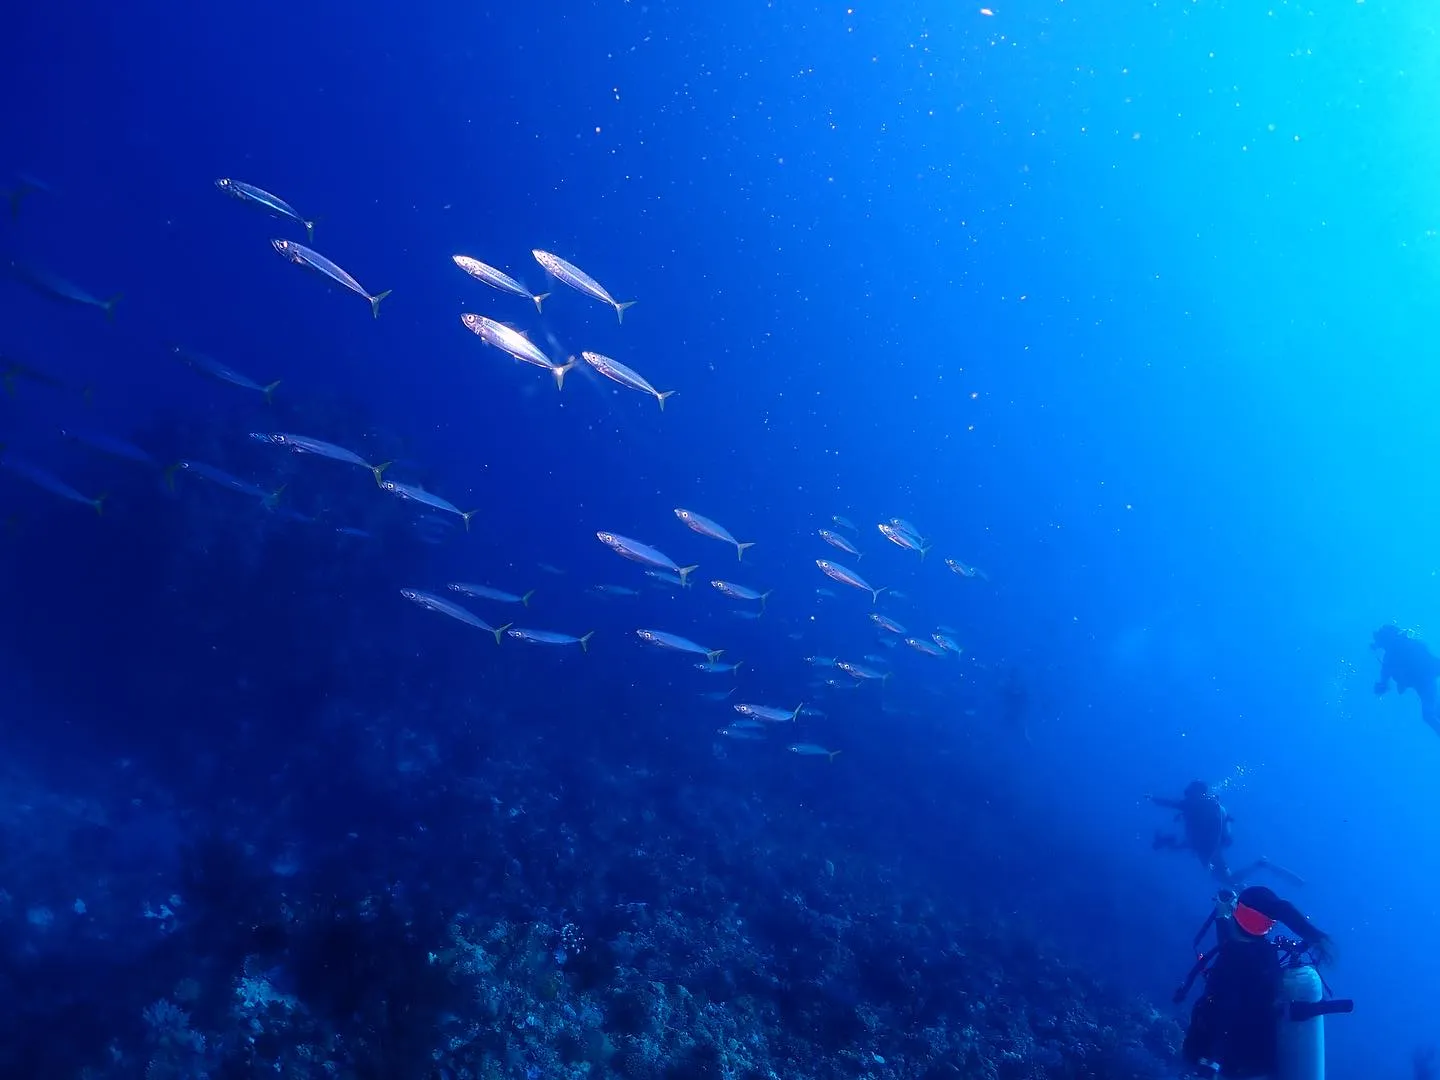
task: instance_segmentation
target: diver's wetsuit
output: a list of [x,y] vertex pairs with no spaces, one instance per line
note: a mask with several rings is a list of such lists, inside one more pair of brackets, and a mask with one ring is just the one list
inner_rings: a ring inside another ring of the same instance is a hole
[[1264,938],[1241,940],[1233,931],[1233,919],[1217,919],[1217,934],[1222,936],[1221,946],[1206,980],[1205,994],[1194,1005],[1182,1048],[1183,1057],[1192,1064],[1205,1060],[1221,1062],[1223,1077],[1257,1077],[1273,1072],[1276,1065],[1276,1002],[1282,975],[1276,947]]
[[1419,638],[1394,626],[1387,626],[1375,631],[1371,648],[1383,650],[1382,664],[1380,676],[1374,687],[1376,695],[1384,695],[1393,679],[1398,693],[1413,689],[1419,698],[1422,720],[1440,735],[1440,714],[1437,710],[1436,680],[1440,673],[1440,662]]
[[[1181,1050],[1186,1061],[1194,1065],[1219,1063],[1219,1076],[1230,1078],[1262,1077],[1277,1071],[1277,1025],[1283,1015],[1281,1001],[1282,970],[1278,946],[1266,936],[1263,927],[1252,934],[1239,926],[1234,915],[1235,893],[1229,893],[1232,903],[1228,909],[1217,909],[1213,921],[1217,945],[1202,958],[1174,996],[1177,1004],[1187,996],[1196,975],[1205,972],[1205,991],[1194,1006]],[[1322,959],[1329,954],[1329,937],[1307,920],[1299,910],[1267,888],[1251,886],[1238,893],[1238,900],[1290,930]]]
[[1233,876],[1225,862],[1223,849],[1233,842],[1230,825],[1232,819],[1217,797],[1207,790],[1197,789],[1198,780],[1188,789],[1184,798],[1178,800],[1151,796],[1151,800],[1155,805],[1174,810],[1183,822],[1185,835],[1183,839],[1158,833],[1153,844],[1157,850],[1193,850],[1222,883],[1231,884]]

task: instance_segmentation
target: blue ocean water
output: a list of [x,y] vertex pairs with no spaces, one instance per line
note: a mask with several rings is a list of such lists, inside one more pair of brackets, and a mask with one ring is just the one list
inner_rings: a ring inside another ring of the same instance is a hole
[[[1438,636],[1429,341],[1437,236],[1425,111],[1437,92],[1433,12],[1417,3],[1243,4],[665,4],[618,0],[544,6],[164,5],[29,5],[0,44],[6,116],[0,167],[17,212],[0,223],[5,389],[0,401],[5,789],[1,803],[6,1076],[308,1075],[297,1062],[382,1076],[1151,1075],[1186,1013],[1168,1002],[1216,886],[1195,858],[1151,850],[1170,817],[1144,801],[1207,777],[1235,817],[1235,863],[1267,855],[1306,879],[1286,894],[1338,942],[1332,985],[1358,1009],[1328,1025],[1333,1076],[1402,1077],[1432,1033],[1438,745],[1408,696],[1375,698],[1370,632],[1388,621]],[[556,362],[589,349],[618,359],[673,396],[664,407],[579,363],[562,388],[464,330],[467,310],[524,329]],[[306,241],[304,228],[225,197],[221,176],[261,186],[315,220],[314,248],[387,297],[380,309],[277,256],[270,240]],[[251,440],[269,431],[326,439],[475,515],[468,521],[381,492],[365,470]],[[586,650],[504,641],[407,601],[401,589],[433,591],[491,622],[592,637]],[[1082,1037],[1052,1018],[1088,1008],[1107,1031],[1155,1006],[1154,1029],[1080,1071]],[[595,539],[608,529],[699,567],[685,591],[658,583]],[[546,277],[531,249],[567,257],[633,307],[625,315]],[[645,648],[641,627],[682,635],[744,663],[737,675],[696,672],[696,657]],[[461,274],[455,254],[489,262],[549,296],[542,310]],[[112,316],[26,287],[36,267],[115,304]],[[744,702],[821,711],[788,725],[730,728]],[[177,345],[275,388],[273,400],[187,367]],[[707,515],[753,546],[743,557],[677,521],[676,507]],[[870,622],[873,607],[926,646],[942,625],[964,652],[929,656]],[[127,440],[155,459],[149,466],[97,453],[61,431]],[[534,595],[527,607],[467,599],[445,588],[458,580]],[[758,619],[711,588],[714,579],[772,591]],[[878,601],[819,572],[829,556],[887,590]],[[175,469],[181,459],[224,471],[274,502]],[[915,523],[925,558],[876,530],[893,517]],[[858,681],[805,657],[840,657],[890,677]],[[34,481],[36,467],[104,506],[101,514]],[[1093,986],[1080,1005],[1057,1001],[1058,970]],[[1009,1012],[987,1044],[983,988]],[[853,537],[860,562],[826,545],[822,527]],[[669,1020],[637,987],[668,986]]]

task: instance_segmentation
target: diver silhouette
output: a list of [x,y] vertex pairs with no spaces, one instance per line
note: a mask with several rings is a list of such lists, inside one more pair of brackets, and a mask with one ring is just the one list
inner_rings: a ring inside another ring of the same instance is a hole
[[1437,711],[1436,692],[1436,680],[1440,673],[1440,660],[1431,653],[1427,645],[1412,632],[1392,625],[1379,627],[1372,635],[1371,649],[1383,652],[1380,675],[1373,688],[1377,696],[1386,694],[1392,679],[1399,695],[1413,689],[1419,699],[1422,720],[1440,735],[1440,715]]

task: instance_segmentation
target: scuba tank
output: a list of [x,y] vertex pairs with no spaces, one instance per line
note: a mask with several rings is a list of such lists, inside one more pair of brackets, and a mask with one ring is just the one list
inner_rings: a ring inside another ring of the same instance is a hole
[[1281,953],[1282,974],[1278,999],[1276,1072],[1274,1080],[1325,1080],[1325,1015],[1353,1012],[1353,1000],[1332,998],[1328,986],[1317,970],[1304,943],[1279,937],[1274,943]]
[[1297,1021],[1290,1016],[1296,1005],[1330,1004],[1324,1001],[1324,984],[1315,968],[1309,964],[1283,969],[1279,999],[1282,1005],[1281,1015],[1277,1021],[1277,1048],[1275,1080],[1325,1080],[1325,1044],[1324,1015],[1308,1010],[1300,1010],[1311,1014]]

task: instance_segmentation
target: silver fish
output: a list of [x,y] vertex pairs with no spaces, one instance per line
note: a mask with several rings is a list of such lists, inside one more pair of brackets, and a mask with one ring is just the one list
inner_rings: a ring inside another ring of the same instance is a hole
[[750,704],[737,704],[733,706],[734,710],[743,716],[760,721],[784,723],[797,721],[804,704],[802,703],[793,710],[788,710],[771,706]]
[[385,462],[379,465],[373,465],[351,451],[337,445],[305,436],[283,433],[266,433],[252,432],[250,437],[254,440],[285,448],[297,453],[307,453],[362,467],[372,473],[378,486],[382,483],[382,474],[393,462]]
[[32,193],[46,193],[52,191],[48,185],[30,176],[23,174],[16,174],[14,186],[0,192],[0,196],[7,198],[11,206],[11,214],[12,218],[18,218],[22,199]]
[[235,491],[260,499],[265,508],[272,511],[278,503],[279,498],[284,489],[284,485],[273,491],[269,491],[217,468],[198,461],[188,460],[180,460],[165,469],[165,481],[170,490],[175,490],[175,476],[180,472],[194,475]]
[[987,575],[977,567],[967,565],[955,559],[946,559],[945,562],[948,567],[959,576],[970,579],[976,579],[989,580]]
[[459,268],[473,278],[502,291],[525,297],[533,301],[537,309],[537,313],[541,312],[542,303],[551,293],[533,294],[514,278],[496,268],[470,257],[462,255],[455,255],[451,258]]
[[769,590],[762,593],[754,589],[733,583],[720,580],[711,581],[712,586],[723,595],[732,599],[744,601],[759,601],[762,612],[765,608],[766,600],[773,590]]
[[601,531],[596,534],[600,541],[624,557],[643,564],[675,573],[683,585],[688,583],[688,576],[699,564],[681,568],[670,558],[651,546],[639,542],[607,531]]
[[467,532],[469,528],[470,518],[479,512],[478,509],[467,512],[461,511],[452,503],[417,486],[405,484],[394,480],[381,480],[380,485],[381,489],[402,499],[412,501],[462,517]]
[[935,643],[944,650],[955,653],[957,656],[963,654],[963,649],[951,635],[941,631],[935,631],[931,636]]
[[902,636],[907,633],[904,627],[893,620],[883,615],[876,613],[871,613],[870,618],[876,625],[882,629]]
[[832,515],[831,521],[836,525],[840,527],[845,528],[853,532],[858,532],[857,528],[852,521],[845,517],[840,515]]
[[765,741],[764,735],[755,730],[734,725],[729,727],[718,729],[717,734],[732,740],[743,741]]
[[611,358],[592,351],[583,351],[581,354],[585,361],[603,375],[624,386],[654,396],[662,412],[666,399],[677,391],[658,391],[642,376],[624,364]]
[[107,495],[103,493],[93,498],[84,495],[48,471],[5,453],[0,460],[0,466],[40,488],[67,500],[91,506],[98,514],[103,514],[103,504]]
[[508,630],[508,635],[531,643],[551,645],[560,645],[579,644],[584,652],[588,652],[588,642],[595,632],[591,631],[579,637],[550,631],[512,628]]
[[821,528],[819,532],[820,537],[832,546],[848,554],[854,555],[858,560],[864,557],[846,537],[840,535],[831,530]]
[[11,261],[11,272],[20,280],[39,293],[64,302],[82,306],[99,308],[104,311],[107,319],[113,319],[115,306],[123,295],[118,293],[106,300],[101,300],[70,282],[46,270]]
[[689,528],[702,535],[734,545],[737,551],[737,559],[743,559],[743,552],[756,542],[740,542],[726,529],[714,521],[694,512],[676,507],[674,514]]
[[[738,669],[743,665],[745,661],[737,661],[733,663],[724,663],[706,660],[708,661],[695,663],[693,667],[708,674],[720,674],[729,673],[738,675]],[[727,691],[725,696],[733,692],[733,687],[731,691]]]
[[[5,357],[0,357],[0,378],[8,395],[12,396],[16,394],[17,384],[22,380],[31,382],[58,390],[69,391],[75,389],[63,380],[25,362]],[[88,386],[80,390],[88,406],[91,390]]]
[[946,651],[936,645],[918,638],[912,637],[907,637],[904,642],[912,648],[925,655],[936,657],[943,656]]
[[564,375],[575,365],[573,360],[561,365],[556,364],[523,333],[505,325],[474,313],[462,313],[461,319],[462,324],[486,343],[501,350],[514,358],[550,371],[556,382],[558,389],[563,389]]
[[453,591],[477,598],[490,600],[503,603],[519,603],[528,608],[530,599],[534,595],[535,589],[520,595],[506,592],[483,585],[466,583],[451,583],[447,587]]
[[258,392],[264,395],[267,401],[271,403],[273,393],[282,381],[278,379],[267,385],[260,384],[249,377],[208,356],[187,350],[177,345],[172,348],[176,356],[197,370],[219,380],[241,388]]
[[533,248],[532,254],[542,267],[551,275],[562,283],[611,306],[617,311],[617,321],[623,322],[623,312],[636,301],[618,302],[592,277],[568,261],[551,253]]
[[141,464],[155,465],[156,461],[144,450],[128,442],[102,433],[82,432],[66,429],[61,431],[62,436],[98,452]]
[[890,672],[880,672],[862,665],[845,661],[838,661],[836,666],[856,680],[878,680],[884,683],[890,676]]
[[497,645],[501,643],[501,635],[511,624],[506,624],[500,627],[493,627],[466,609],[443,598],[430,593],[413,589],[405,588],[400,590],[402,596],[424,608],[444,614],[466,624],[494,635]]
[[907,550],[918,552],[923,559],[929,548],[920,538],[892,523],[880,523],[877,527],[882,534],[893,543]]
[[324,256],[303,245],[293,241],[275,239],[270,242],[275,250],[291,263],[314,270],[336,283],[369,300],[373,316],[378,319],[379,305],[393,290],[385,290],[377,294],[369,294],[352,275]]
[[644,642],[662,648],[704,656],[713,665],[724,651],[708,649],[688,639],[665,632],[646,629],[638,629],[635,634]]
[[600,584],[593,587],[590,591],[600,595],[632,597],[640,595],[638,591],[630,587],[610,584]]
[[816,561],[816,565],[831,579],[854,588],[872,593],[872,602],[878,602],[879,593],[886,591],[885,587],[877,589],[872,587],[863,578],[844,567],[830,561],[821,559]]
[[789,752],[801,756],[826,757],[831,763],[841,751],[832,751],[818,745],[809,743],[799,743],[788,747]]
[[314,222],[303,218],[288,202],[256,186],[243,182],[227,178],[220,178],[215,181],[217,188],[236,199],[262,208],[275,215],[290,218],[305,228],[307,236],[307,243],[313,243]]

